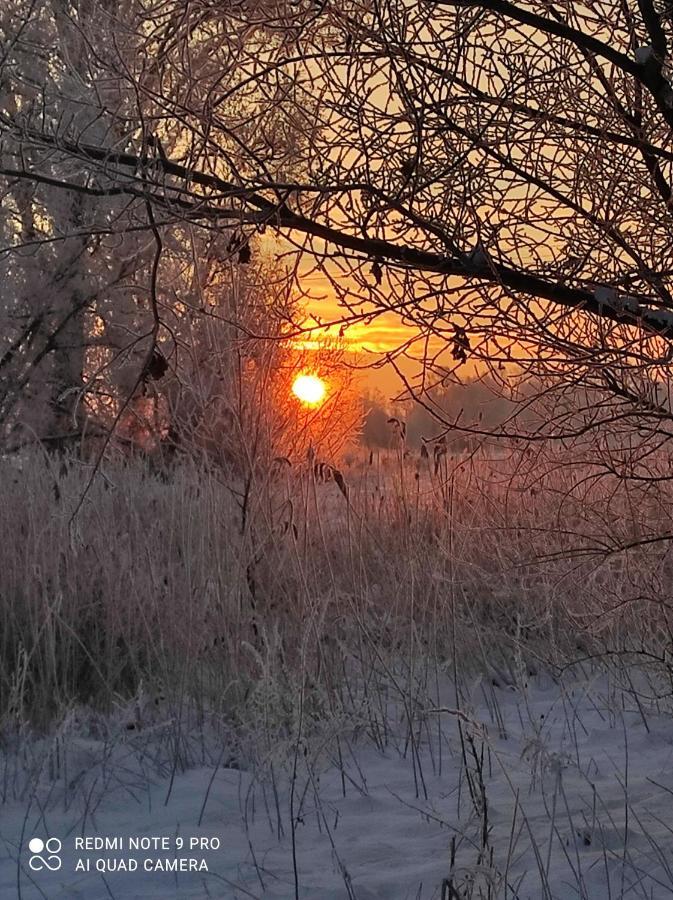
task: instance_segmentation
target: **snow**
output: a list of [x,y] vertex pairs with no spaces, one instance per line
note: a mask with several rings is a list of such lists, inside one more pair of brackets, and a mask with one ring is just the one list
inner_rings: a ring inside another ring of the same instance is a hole
[[479,244],[467,254],[466,260],[469,267],[479,271],[489,266],[489,258],[487,253],[481,245]]
[[673,312],[666,310],[648,310],[647,320],[650,325],[663,329],[667,329],[673,327]]
[[641,46],[635,49],[635,57],[637,64],[645,66],[654,56],[654,51],[651,45]]
[[626,310],[632,313],[637,314],[641,311],[641,307],[639,302],[636,298],[628,296],[622,297],[622,307]]
[[606,286],[600,286],[595,289],[594,294],[596,300],[600,303],[609,305],[617,303],[618,299],[618,296],[615,290]]
[[[0,897],[27,900],[165,898],[293,898],[295,890],[290,809],[294,809],[297,879],[302,900],[441,898],[442,881],[450,875],[450,846],[455,838],[453,883],[460,897],[490,882],[504,898],[505,872],[509,897],[613,900],[623,897],[664,898],[673,895],[673,821],[670,814],[673,785],[673,721],[641,700],[640,709],[605,678],[558,681],[541,674],[525,686],[477,681],[458,710],[449,685],[439,707],[427,706],[416,719],[417,753],[402,718],[389,723],[387,744],[376,748],[361,727],[273,747],[266,763],[232,768],[233,757],[221,749],[223,765],[172,771],[149,736],[124,739],[114,747],[82,736],[71,738],[69,779],[90,767],[79,791],[67,790],[68,779],[42,776],[32,796],[5,800],[0,819]],[[63,867],[57,872],[30,871],[28,841],[33,837],[61,839]],[[208,871],[174,873],[145,871],[144,863],[177,857],[204,861]],[[75,849],[76,838],[120,838],[122,850]],[[136,860],[137,871],[96,872],[94,860]],[[128,850],[130,837],[145,837],[170,849]],[[484,790],[471,800],[466,770],[476,786],[481,764]],[[480,853],[485,797],[488,851]],[[92,871],[75,872],[76,859],[90,860]],[[210,842],[189,852],[189,839],[203,839]],[[10,766],[4,758],[5,791]],[[186,845],[176,852],[177,837]]]
[[673,311],[651,308],[641,305],[637,298],[627,295],[620,295],[612,288],[605,286],[600,286],[594,289],[594,296],[598,303],[609,306],[619,312],[623,311],[635,315],[639,315],[648,326],[657,329],[667,329],[673,327]]

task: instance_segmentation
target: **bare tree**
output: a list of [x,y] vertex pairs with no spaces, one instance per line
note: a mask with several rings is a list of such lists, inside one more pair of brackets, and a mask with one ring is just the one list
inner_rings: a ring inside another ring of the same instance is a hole
[[[0,421],[5,445],[16,446],[36,436],[49,444],[80,437],[92,414],[99,425],[125,424],[136,437],[146,429],[139,411],[153,417],[156,405],[147,395],[147,385],[166,374],[169,356],[177,371],[180,310],[203,311],[199,303],[199,267],[206,267],[211,249],[217,244],[219,257],[246,266],[252,255],[250,238],[238,220],[196,236],[179,189],[168,205],[154,193],[173,194],[164,168],[169,157],[207,169],[222,155],[235,168],[236,142],[247,141],[256,124],[245,120],[249,104],[234,101],[217,106],[237,121],[224,144],[205,139],[200,128],[199,103],[210,103],[210,92],[231,67],[231,44],[220,40],[223,23],[191,22],[176,31],[171,11],[130,1],[121,5],[87,0],[26,0],[1,13],[0,22],[3,52],[0,58],[0,146],[2,221],[0,261],[4,278],[0,364]],[[132,166],[106,159],[97,173],[71,148],[88,145],[134,150],[137,141],[139,152]],[[275,147],[285,140],[290,148],[297,139],[289,122],[273,124],[273,109],[265,123]],[[197,113],[165,114],[163,92],[177,98],[185,89]],[[236,24],[234,40],[259,48],[258,28],[249,16]],[[181,64],[188,57],[195,68],[187,80]],[[61,140],[72,150],[61,153]]]
[[[96,376],[148,329],[147,318],[141,311],[143,292],[138,273],[149,269],[154,243],[148,223],[141,220],[142,201],[109,192],[102,204],[87,188],[89,175],[73,162],[67,167],[71,188],[63,190],[49,154],[31,142],[15,141],[4,128],[0,156],[5,170],[0,197],[2,239],[0,261],[3,282],[0,363],[0,418],[4,445],[16,446],[36,435],[51,445],[81,437],[87,408],[105,406],[109,399]],[[96,47],[82,25],[94,16],[95,5],[77,0],[15,3],[0,14],[0,110],[21,132],[37,120],[46,131],[62,129],[103,142],[115,142],[124,134],[123,120],[128,98],[119,93],[120,84],[104,80],[104,60],[114,45],[112,33],[101,28]],[[112,103],[118,118],[112,121],[105,111]],[[35,172],[35,179],[26,179],[17,168]]]
[[[647,426],[668,441],[670,340],[673,335],[671,212],[673,92],[669,79],[670,11],[647,0],[590,2],[428,2],[415,5],[387,2],[227,4],[184,8],[183,3],[131,6],[122,15],[105,5],[97,6],[95,28],[82,13],[75,29],[104,74],[115,102],[102,102],[93,125],[66,116],[45,118],[43,102],[2,110],[2,173],[15,190],[34,191],[42,184],[108,212],[120,199],[153,209],[162,235],[188,221],[206,229],[232,229],[242,249],[256,231],[282,235],[281,251],[298,257],[297,272],[308,258],[333,283],[347,324],[392,310],[414,328],[399,353],[423,358],[426,384],[455,377],[468,358],[479,360],[493,373],[545,376],[573,393],[584,390],[591,427],[627,419],[629,428]],[[42,7],[30,4],[9,22],[10,47],[18,48]],[[541,432],[561,438],[579,430],[575,400],[570,413]],[[5,80],[15,72],[11,49],[3,66]]]

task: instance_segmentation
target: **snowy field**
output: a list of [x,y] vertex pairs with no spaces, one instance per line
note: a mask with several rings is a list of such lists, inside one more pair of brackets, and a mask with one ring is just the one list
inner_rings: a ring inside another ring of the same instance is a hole
[[69,520],[89,477],[86,467],[57,469],[34,460],[1,469],[7,502],[0,513],[0,766],[0,900],[276,898],[291,900],[657,900],[673,896],[673,718],[669,599],[673,567],[667,545],[652,541],[632,554],[578,555],[571,551],[580,534],[624,537],[662,528],[663,500],[585,488],[585,469],[541,467],[526,454],[508,460],[453,461],[442,477],[408,466],[348,470],[349,491],[300,473],[271,474],[251,501],[244,522],[227,486],[187,468],[162,481],[139,468],[109,465],[88,492],[73,526]]
[[[53,746],[45,756],[43,775],[30,795],[4,805],[0,822],[0,897],[5,898],[87,898],[304,898],[308,900],[499,897],[610,900],[621,898],[665,898],[673,895],[673,721],[627,702],[606,680],[557,682],[539,675],[525,689],[476,682],[459,712],[449,690],[443,712],[428,710],[427,721],[414,738],[400,721],[398,734],[391,730],[379,749],[363,734],[335,734],[269,750],[265,770],[234,767],[225,747],[218,764],[171,772],[157,744],[157,730],[104,743],[72,735],[61,746],[61,764],[69,780],[46,777]],[[31,871],[29,841],[33,838],[61,840],[60,871]],[[117,839],[115,850],[82,849],[86,837]],[[149,839],[150,850],[129,849],[131,839]],[[198,867],[199,871],[170,871],[182,857],[184,868]]]

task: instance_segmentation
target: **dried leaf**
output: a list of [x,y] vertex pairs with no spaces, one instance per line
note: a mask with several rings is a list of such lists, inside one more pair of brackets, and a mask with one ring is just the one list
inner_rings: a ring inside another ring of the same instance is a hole
[[142,380],[145,381],[149,378],[153,380],[159,380],[165,375],[169,364],[159,349],[155,347],[142,375]]
[[337,469],[333,469],[332,474],[334,481],[346,500],[348,500],[349,493],[348,486],[341,472]]
[[470,349],[470,342],[465,329],[460,326],[454,326],[454,334],[452,346],[452,358],[464,364],[467,360],[467,356]]

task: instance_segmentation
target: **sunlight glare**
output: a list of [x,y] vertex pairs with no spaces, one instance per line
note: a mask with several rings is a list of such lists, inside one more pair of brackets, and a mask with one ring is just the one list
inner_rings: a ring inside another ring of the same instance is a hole
[[315,375],[301,374],[296,377],[292,386],[292,390],[295,396],[303,403],[310,406],[316,406],[323,402],[326,394],[326,385],[324,381]]

